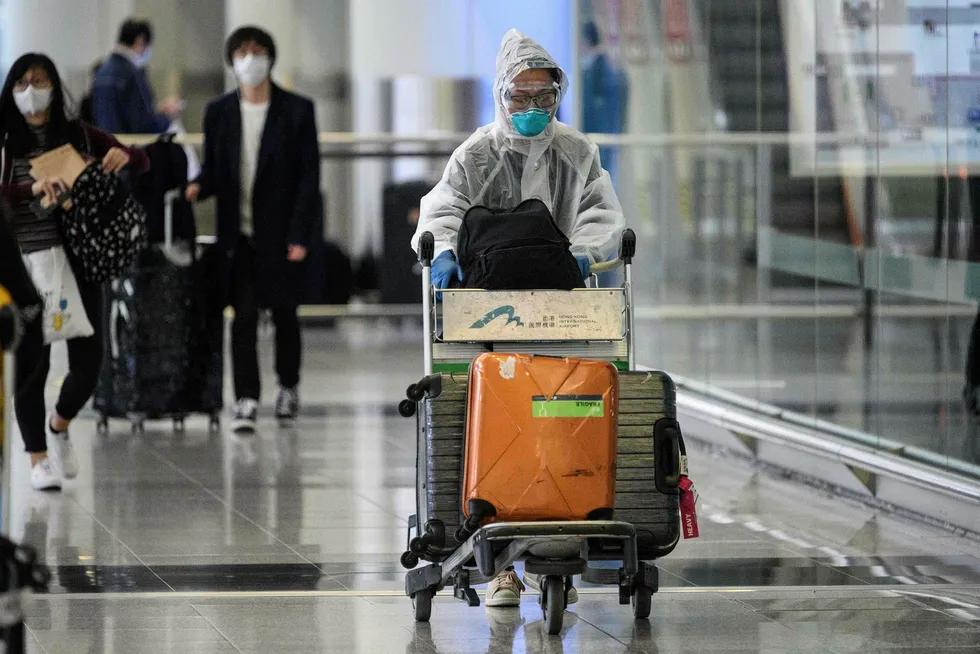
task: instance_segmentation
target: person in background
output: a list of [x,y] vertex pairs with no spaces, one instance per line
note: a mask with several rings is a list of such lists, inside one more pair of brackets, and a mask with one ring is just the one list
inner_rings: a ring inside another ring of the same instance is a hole
[[[597,146],[579,132],[553,118],[568,87],[568,78],[555,61],[537,42],[512,29],[503,38],[497,58],[495,84],[496,122],[480,128],[454,152],[439,184],[422,199],[418,227],[411,246],[417,251],[421,234],[429,230],[435,238],[435,258],[432,264],[432,285],[437,288],[447,288],[453,276],[464,278],[453,251],[464,213],[478,204],[493,209],[512,209],[526,199],[542,199],[569,240],[584,279],[589,276],[591,264],[608,260],[614,255],[626,220],[607,171],[602,168]],[[523,585],[512,568],[492,579],[487,592],[486,607],[519,607]],[[539,590],[539,575],[524,574],[524,581]],[[576,603],[578,593],[571,588],[568,603]]]
[[[69,143],[81,154],[99,160],[107,172],[116,173],[129,166],[137,174],[147,171],[148,161],[140,150],[125,148],[111,136],[69,116],[61,79],[51,59],[42,54],[28,53],[13,63],[0,93],[0,194],[12,207],[9,224],[21,253],[27,254],[63,245],[57,215],[43,220],[30,209],[30,202],[42,194],[51,202],[66,188],[64,181],[56,178],[32,179],[30,159]],[[16,357],[14,394],[17,421],[32,463],[31,483],[38,490],[61,489],[61,478],[71,479],[78,473],[78,463],[68,435],[69,425],[94,392],[101,363],[101,286],[87,282],[75,272],[83,306],[96,332],[92,337],[71,339],[67,342],[69,369],[61,387],[55,410],[45,416],[45,387],[50,365],[50,346],[45,346],[41,330],[28,330]]]
[[[979,309],[971,329],[965,366],[965,385],[963,389],[963,395],[968,415],[980,425],[980,311]],[[980,175],[968,175],[966,182],[969,196],[971,219],[966,256],[966,260],[974,265],[980,261]],[[936,250],[933,256],[942,257],[942,225],[937,225]],[[950,206],[959,206],[959,194],[956,194],[956,199],[950,198],[946,200]],[[945,195],[948,192],[941,180],[938,190]],[[953,224],[952,211],[947,220],[947,228],[952,229],[949,225]],[[940,217],[947,212],[942,210]]]
[[256,26],[245,26],[232,33],[225,44],[226,63],[234,69],[239,88],[210,103],[205,111],[202,174],[186,189],[186,198],[192,202],[215,196],[217,200],[217,246],[224,256],[224,286],[235,316],[232,328],[232,362],[236,402],[232,430],[242,433],[254,433],[261,388],[257,352],[257,330],[260,307],[271,309],[275,329],[276,371],[280,382],[274,412],[281,423],[291,422],[298,412],[301,350],[301,338],[297,309],[310,278],[304,264],[309,247],[322,236],[313,232],[321,220],[320,159],[313,101],[286,91],[272,82],[269,74],[276,61],[276,47],[271,35]]
[[[627,127],[628,82],[626,73],[614,63],[603,47],[599,31],[595,24],[590,22],[583,27],[583,42],[586,50],[581,60],[582,108],[582,128],[584,132],[596,134],[622,134]],[[603,165],[616,184],[618,176],[618,146],[600,146],[599,150]]]
[[95,74],[92,91],[92,109],[95,125],[107,132],[117,134],[160,134],[168,131],[172,122],[183,113],[184,103],[177,98],[168,97],[154,107],[153,95],[145,69],[152,52],[153,31],[149,22],[136,19],[127,19],[120,28],[117,47],[104,62]]

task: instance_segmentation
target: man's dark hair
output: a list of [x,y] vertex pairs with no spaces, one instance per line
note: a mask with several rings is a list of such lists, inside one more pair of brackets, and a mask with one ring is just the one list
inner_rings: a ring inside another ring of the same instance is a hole
[[601,41],[599,30],[594,22],[588,22],[583,27],[583,39],[588,47],[595,47],[599,45]]
[[263,47],[269,52],[270,64],[274,64],[276,59],[276,49],[274,41],[271,35],[266,31],[256,26],[244,26],[235,30],[228,38],[226,42],[225,51],[226,63],[230,66],[233,62],[233,53],[245,43],[253,42]]
[[133,46],[138,38],[142,36],[147,44],[151,43],[153,39],[152,28],[148,20],[129,18],[120,27],[118,41],[119,44],[129,47]]

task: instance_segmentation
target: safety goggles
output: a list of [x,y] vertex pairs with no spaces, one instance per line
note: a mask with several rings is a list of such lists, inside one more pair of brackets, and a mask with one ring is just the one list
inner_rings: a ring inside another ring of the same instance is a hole
[[555,83],[543,85],[516,85],[512,84],[504,91],[503,98],[504,105],[511,110],[524,111],[534,107],[549,111],[555,108],[559,100],[559,85]]

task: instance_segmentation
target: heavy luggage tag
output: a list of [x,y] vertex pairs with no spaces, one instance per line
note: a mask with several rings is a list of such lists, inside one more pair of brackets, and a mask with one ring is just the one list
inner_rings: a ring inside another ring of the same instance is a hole
[[699,538],[699,531],[696,512],[696,506],[698,498],[697,490],[687,474],[687,456],[681,456],[681,473],[678,485],[680,492],[680,511],[683,535],[685,539]]

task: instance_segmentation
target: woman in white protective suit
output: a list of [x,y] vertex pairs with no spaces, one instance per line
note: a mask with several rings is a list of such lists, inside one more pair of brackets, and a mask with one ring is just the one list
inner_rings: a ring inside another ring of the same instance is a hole
[[455,151],[438,185],[422,199],[419,223],[411,245],[417,252],[419,236],[428,230],[435,238],[435,259],[432,266],[432,286],[445,289],[454,274],[462,282],[462,271],[456,262],[455,249],[457,234],[464,215],[472,206],[485,206],[493,210],[512,209],[526,199],[538,198],[548,206],[559,228],[568,238],[584,278],[588,277],[591,264],[608,260],[616,252],[625,220],[609,175],[600,164],[598,148],[581,133],[553,118],[568,89],[568,77],[540,44],[513,29],[504,35],[497,57],[494,90],[496,113],[495,122],[480,128]]
[[[608,260],[615,254],[625,220],[608,172],[601,167],[597,146],[581,133],[553,118],[568,88],[568,78],[553,59],[537,42],[512,29],[504,36],[497,56],[495,85],[496,115],[494,123],[480,128],[455,151],[439,184],[422,199],[417,231],[411,245],[417,250],[420,235],[429,230],[435,238],[435,257],[432,267],[432,283],[435,288],[447,288],[453,275],[462,281],[462,271],[457,263],[454,250],[462,218],[469,208],[481,205],[493,209],[512,209],[526,199],[538,198],[547,205],[560,229],[568,238],[584,278],[588,277],[591,264]],[[520,593],[526,587],[511,568],[490,582],[486,600],[486,607],[520,606]],[[540,578],[525,573],[524,582],[539,590]],[[577,602],[578,593],[572,587],[568,599],[570,604]]]

